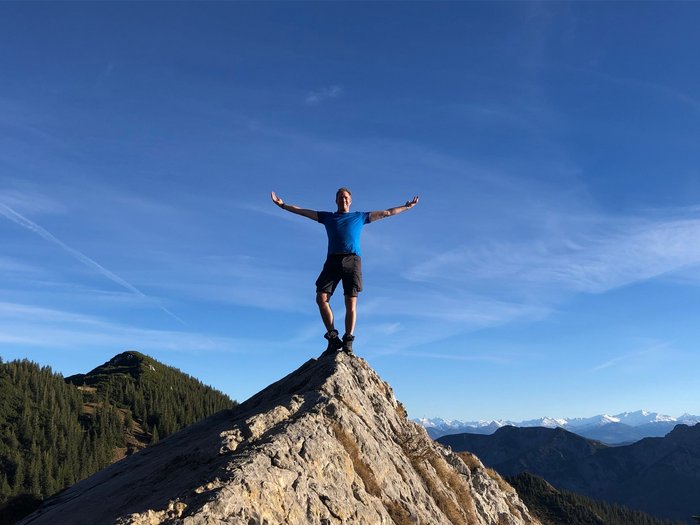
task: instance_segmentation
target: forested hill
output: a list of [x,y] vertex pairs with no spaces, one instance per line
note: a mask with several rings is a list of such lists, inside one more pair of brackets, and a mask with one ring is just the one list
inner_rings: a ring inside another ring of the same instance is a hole
[[64,378],[50,369],[25,360],[0,363],[0,523],[11,523],[36,506],[37,502],[100,470],[109,464],[198,420],[224,409],[233,407],[236,403],[222,393],[179,371],[135,351],[129,351],[119,355],[88,373]]
[[132,416],[155,441],[168,435],[185,426],[225,408],[229,408],[235,404],[230,398],[175,368],[167,366],[134,350],[120,354],[88,373],[67,377],[65,381],[77,386],[83,392],[85,400],[89,402],[97,402],[106,398],[111,405],[130,410]]
[[512,485],[533,514],[545,525],[555,525],[560,524],[577,525],[685,525],[683,521],[664,520],[626,507],[588,498],[572,492],[557,490],[542,478],[525,472],[505,479]]

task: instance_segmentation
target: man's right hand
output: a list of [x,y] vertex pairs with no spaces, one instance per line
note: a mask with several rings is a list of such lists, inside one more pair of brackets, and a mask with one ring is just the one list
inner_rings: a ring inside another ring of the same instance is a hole
[[284,203],[284,201],[276,195],[275,191],[271,192],[271,198],[273,202],[277,205],[281,207]]
[[271,198],[273,202],[284,210],[292,213],[304,216],[315,221],[318,221],[318,215],[316,211],[300,208],[298,206],[287,204],[286,207],[284,201],[275,194],[275,192],[271,192]]

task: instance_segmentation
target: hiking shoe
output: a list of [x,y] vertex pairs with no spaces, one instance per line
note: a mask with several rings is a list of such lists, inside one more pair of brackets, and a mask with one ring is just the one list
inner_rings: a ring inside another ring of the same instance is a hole
[[327,349],[320,355],[323,356],[333,354],[343,347],[343,343],[338,336],[338,331],[334,329],[327,332],[324,336],[328,341]]
[[349,334],[345,334],[342,339],[342,346],[341,350],[344,352],[351,354],[353,353],[352,344],[354,340],[354,336]]

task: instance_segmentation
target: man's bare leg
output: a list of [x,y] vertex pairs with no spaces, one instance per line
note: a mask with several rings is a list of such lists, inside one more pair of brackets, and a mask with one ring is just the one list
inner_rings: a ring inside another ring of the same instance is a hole
[[354,330],[356,322],[356,308],[357,296],[345,296],[345,306],[346,310],[345,319],[345,333],[349,335],[353,335]]
[[320,314],[323,322],[327,330],[330,331],[334,329],[334,316],[331,308],[329,303],[330,295],[326,293],[318,292],[316,295],[316,301],[319,308]]

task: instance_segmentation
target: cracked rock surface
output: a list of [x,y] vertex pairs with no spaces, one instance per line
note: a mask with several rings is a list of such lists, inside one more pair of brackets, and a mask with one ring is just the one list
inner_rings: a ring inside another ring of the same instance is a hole
[[483,524],[496,525],[538,524],[512,489],[474,458],[468,467],[459,457],[430,439],[425,430],[411,421],[389,387],[365,361],[353,355],[340,353],[306,362],[300,368],[233,409],[219,413],[189,427],[148,448],[113,465],[57,495],[21,523],[36,525],[57,523],[139,525],[174,524],[183,525],[226,524],[259,525],[306,524],[333,525]]

